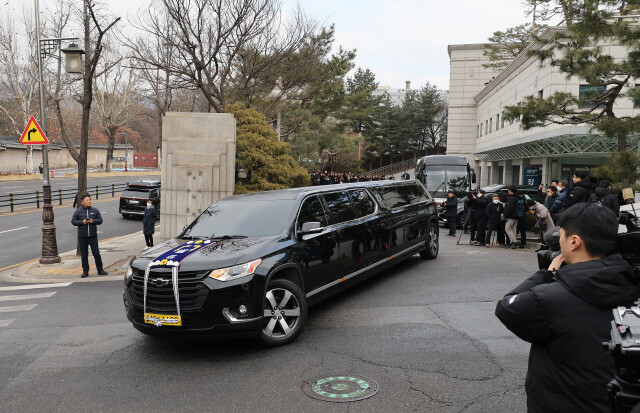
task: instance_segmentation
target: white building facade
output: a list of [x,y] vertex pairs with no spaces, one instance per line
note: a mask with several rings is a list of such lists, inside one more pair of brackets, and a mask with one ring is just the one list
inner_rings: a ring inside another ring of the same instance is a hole
[[[537,57],[527,57],[527,50],[540,45],[532,44],[502,71],[482,67],[489,62],[483,54],[484,44],[463,45],[451,45],[448,49],[451,62],[447,154],[465,155],[474,166],[480,178],[479,185],[502,184],[536,185],[540,183],[549,184],[552,179],[560,178],[567,179],[576,171],[586,171],[605,162],[610,153],[617,150],[617,141],[606,138],[586,125],[559,125],[553,124],[524,131],[518,121],[504,121],[503,112],[506,106],[514,105],[530,96],[545,98],[558,91],[567,92],[577,95],[591,87],[577,78],[569,78],[557,68],[541,64]],[[630,99],[619,98],[614,111],[619,116],[640,114],[640,105]],[[623,46],[607,46],[613,56],[623,56],[626,52]],[[637,149],[637,137],[629,137],[628,149]]]

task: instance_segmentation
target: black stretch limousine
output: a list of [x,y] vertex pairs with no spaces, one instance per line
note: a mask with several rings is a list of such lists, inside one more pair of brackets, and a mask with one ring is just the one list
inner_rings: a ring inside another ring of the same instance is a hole
[[128,318],[139,331],[149,334],[203,334],[215,336],[238,336],[255,335],[266,345],[281,345],[294,340],[306,324],[308,306],[359,282],[417,253],[424,259],[437,258],[439,248],[436,204],[420,182],[415,181],[382,181],[289,189],[232,196],[214,203],[175,238],[145,251],[131,261],[125,277],[124,304]]

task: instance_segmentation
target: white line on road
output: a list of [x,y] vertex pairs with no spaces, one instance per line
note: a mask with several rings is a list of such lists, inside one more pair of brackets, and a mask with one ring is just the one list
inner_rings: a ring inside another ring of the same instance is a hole
[[11,230],[0,231],[0,235],[1,234],[5,233],[19,230],[24,229],[30,228],[28,227],[19,227],[21,228],[9,229]]
[[19,186],[13,186],[3,187],[0,189],[8,189],[19,188],[26,187],[21,185]]
[[16,320],[13,319],[8,319],[10,320],[0,320],[0,327],[5,327],[12,323],[12,322]]
[[49,292],[45,293],[29,294],[18,295],[14,295],[0,296],[0,301],[6,301],[25,300],[30,299],[47,298],[52,296],[57,293],[55,292]]
[[31,310],[37,306],[39,304],[32,304],[28,305],[22,305],[6,307],[0,307],[0,313],[6,312],[27,311]]
[[0,291],[12,291],[19,290],[36,289],[53,288],[62,287],[66,287],[72,284],[72,281],[67,283],[61,283],[41,284],[19,285],[14,286],[0,287]]

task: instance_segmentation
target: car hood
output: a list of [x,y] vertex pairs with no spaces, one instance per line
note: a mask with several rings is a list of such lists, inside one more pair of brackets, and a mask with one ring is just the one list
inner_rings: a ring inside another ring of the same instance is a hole
[[[278,248],[275,242],[280,237],[276,236],[275,237],[257,238],[248,238],[224,240],[213,240],[212,244],[202,248],[189,256],[180,263],[180,270],[187,271],[200,271],[227,267],[251,261],[268,255]],[[132,264],[135,268],[142,269],[146,267],[150,261],[158,257],[166,252],[187,242],[189,240],[173,238],[143,252],[134,258]]]

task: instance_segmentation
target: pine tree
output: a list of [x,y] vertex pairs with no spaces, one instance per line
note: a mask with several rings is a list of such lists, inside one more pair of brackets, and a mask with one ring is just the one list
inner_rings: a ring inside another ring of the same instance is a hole
[[236,183],[235,194],[281,189],[310,185],[310,178],[308,172],[298,164],[290,154],[290,149],[288,143],[278,141],[277,134],[265,119],[264,115],[253,109],[245,109],[236,104],[226,105],[226,113],[233,113],[236,119],[237,129],[236,170],[243,169],[248,172],[246,182]]

